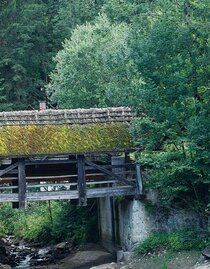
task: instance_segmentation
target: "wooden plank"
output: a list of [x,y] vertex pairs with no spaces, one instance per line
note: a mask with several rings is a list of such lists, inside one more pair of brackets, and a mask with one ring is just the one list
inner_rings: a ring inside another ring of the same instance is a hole
[[2,177],[4,178],[0,178],[0,184],[4,182],[6,180],[14,181],[13,180],[15,181],[18,180],[18,177]]
[[76,190],[72,191],[65,191],[47,192],[37,192],[39,193],[33,192],[35,193],[31,192],[26,194],[27,200],[28,201],[39,201],[56,200],[65,200],[78,199],[78,191]]
[[[65,182],[69,181],[73,182],[77,182],[78,178],[78,176],[76,175],[70,178],[62,178],[64,177],[58,178],[54,178],[52,177],[48,178],[44,178],[42,177],[38,179],[34,178],[35,179],[27,179],[28,184],[29,183],[36,182]],[[103,173],[103,175],[99,175],[95,174],[97,175],[91,175],[93,176],[86,175],[86,180],[102,180],[106,179],[106,177]],[[3,182],[6,183],[11,183],[9,182]],[[1,180],[0,182],[1,184]]]
[[[32,184],[27,185],[27,189],[31,188],[48,187],[66,187],[75,186],[79,183],[76,182],[74,183],[54,183],[50,184],[46,183],[40,184]],[[88,186],[89,185],[93,185],[110,184],[116,183],[119,181],[113,180],[107,180],[103,181],[86,181],[86,185]],[[0,189],[3,188],[2,189],[6,187],[4,187],[0,187]],[[12,187],[7,187],[8,188],[12,188]],[[134,181],[133,179],[132,181]],[[14,186],[13,189],[14,188],[15,188]]]
[[79,201],[79,205],[82,206],[86,206],[87,204],[86,188],[86,184],[85,167],[85,159],[84,155],[79,155],[77,156],[78,172],[78,185]]
[[16,204],[17,202],[18,204],[18,194],[13,194],[9,193],[11,194],[0,194],[0,202],[12,202]]
[[[114,165],[112,164],[108,165],[99,165],[102,167],[107,169],[111,169],[112,170],[114,168],[126,168],[124,167],[129,168],[133,168],[134,170],[135,166],[135,163],[124,163],[126,164],[122,164]],[[89,167],[91,166],[86,166],[85,169],[88,170],[92,170],[95,168]]]
[[16,174],[17,175],[18,173],[18,169],[14,169],[10,171],[9,170],[8,174],[12,175]]
[[[127,186],[119,186],[121,187],[116,187],[91,189],[87,189],[87,198],[98,198],[102,197],[123,196],[134,196],[137,190],[133,187]],[[37,201],[56,200],[65,200],[78,199],[79,197],[78,191],[56,191],[54,192],[31,192],[26,194],[28,202],[29,201]]]
[[26,204],[26,180],[25,165],[25,161],[26,160],[22,159],[19,161],[18,168],[18,190],[19,204],[19,208],[25,208]]
[[5,174],[9,172],[18,166],[18,162],[16,163],[15,163],[2,170],[0,170],[0,177]]
[[59,183],[61,184],[57,183],[59,184],[55,183],[49,184],[48,183],[38,184],[31,184],[27,185],[27,189],[30,188],[46,187],[66,187],[75,186],[79,183],[76,182],[74,183]]
[[[68,178],[74,178],[79,176],[77,175],[63,175],[59,176],[29,176],[25,178],[29,180],[34,179],[53,179]],[[88,174],[86,175],[90,177],[93,176],[103,176],[103,174],[101,173],[90,173],[92,174]]]
[[10,190],[14,189],[18,189],[18,186],[2,186],[1,188],[0,186],[0,190],[7,189],[12,189]]
[[139,196],[137,195],[142,195],[143,193],[143,186],[142,177],[141,168],[139,164],[137,164],[136,167],[136,195]]
[[101,167],[101,166],[94,163],[88,160],[85,160],[85,163],[90,166],[98,170],[103,172],[105,174],[123,183],[128,185],[135,186],[135,184],[131,181],[130,181],[123,177],[119,176],[116,174],[110,171],[103,167]]
[[37,160],[35,161],[26,161],[26,163],[24,163],[28,166],[29,165],[42,165],[46,164],[48,165],[59,164],[63,164],[68,163],[66,164],[72,163],[70,164],[75,164],[78,162],[75,160],[46,160],[40,161],[42,160]]
[[[26,193],[26,199],[29,201],[37,201],[58,200],[63,200],[78,199],[79,197],[78,192],[79,191],[76,190],[72,191],[67,191],[45,192],[30,192]],[[87,189],[87,198],[112,197],[115,196],[131,196],[135,195],[136,191],[136,189],[132,187],[128,186],[120,186],[118,187],[101,188],[91,189]],[[19,198],[18,199],[18,194],[1,194],[0,197],[0,202],[17,202]]]
[[121,186],[119,187],[102,188],[92,189],[88,189],[87,192],[87,197],[90,198],[110,197],[119,196],[130,196],[135,195],[135,188],[130,186]]

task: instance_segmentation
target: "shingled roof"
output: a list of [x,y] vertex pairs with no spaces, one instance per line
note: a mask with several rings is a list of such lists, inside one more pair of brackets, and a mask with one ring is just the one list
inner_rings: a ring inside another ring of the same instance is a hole
[[102,108],[80,109],[72,109],[54,110],[50,109],[38,111],[20,111],[4,112],[0,112],[0,126],[9,126],[14,125],[18,126],[25,125],[57,125],[66,124],[70,125],[79,124],[104,123],[123,122],[130,122],[132,117],[131,109],[127,107],[113,107],[111,108]]

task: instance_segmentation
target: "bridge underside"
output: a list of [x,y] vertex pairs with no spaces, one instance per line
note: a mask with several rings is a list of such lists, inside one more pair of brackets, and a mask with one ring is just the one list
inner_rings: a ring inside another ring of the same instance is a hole
[[28,201],[65,200],[78,200],[79,205],[84,206],[87,204],[87,199],[92,198],[123,196],[132,196],[141,197],[142,193],[142,184],[140,167],[130,160],[128,152],[123,156],[114,156],[110,154],[92,155],[72,155],[28,158],[14,159],[9,159],[7,164],[3,162],[0,168],[0,202],[12,202],[15,207],[24,208]]

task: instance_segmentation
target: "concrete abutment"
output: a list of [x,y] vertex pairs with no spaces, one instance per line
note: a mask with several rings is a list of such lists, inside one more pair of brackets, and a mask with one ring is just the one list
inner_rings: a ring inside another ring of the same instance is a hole
[[[201,218],[198,214],[185,210],[172,210],[168,212],[161,211],[155,204],[151,210],[151,201],[143,201],[132,199],[128,199],[126,198],[119,200],[115,198],[112,206],[109,198],[100,198],[100,211],[102,215],[100,219],[101,235],[101,240],[105,242],[104,247],[111,251],[116,244],[125,252],[133,250],[136,245],[146,239],[151,234],[157,232],[172,232],[177,230],[190,229],[203,229],[207,227],[208,223],[205,218]],[[112,213],[111,206],[114,208],[114,214]],[[147,207],[149,203],[150,207]],[[110,220],[114,217],[114,219]]]

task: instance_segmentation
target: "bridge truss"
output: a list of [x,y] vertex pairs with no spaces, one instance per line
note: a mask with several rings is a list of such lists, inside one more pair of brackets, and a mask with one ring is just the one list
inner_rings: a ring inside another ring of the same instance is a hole
[[134,196],[139,199],[142,195],[142,179],[140,166],[131,161],[128,153],[123,156],[117,157],[110,154],[96,155],[81,155],[67,155],[44,157],[11,159],[11,164],[5,164],[0,167],[0,202],[12,202],[15,207],[24,208],[28,201],[66,200],[78,200],[79,205],[86,206],[88,198],[93,198],[121,196]]

